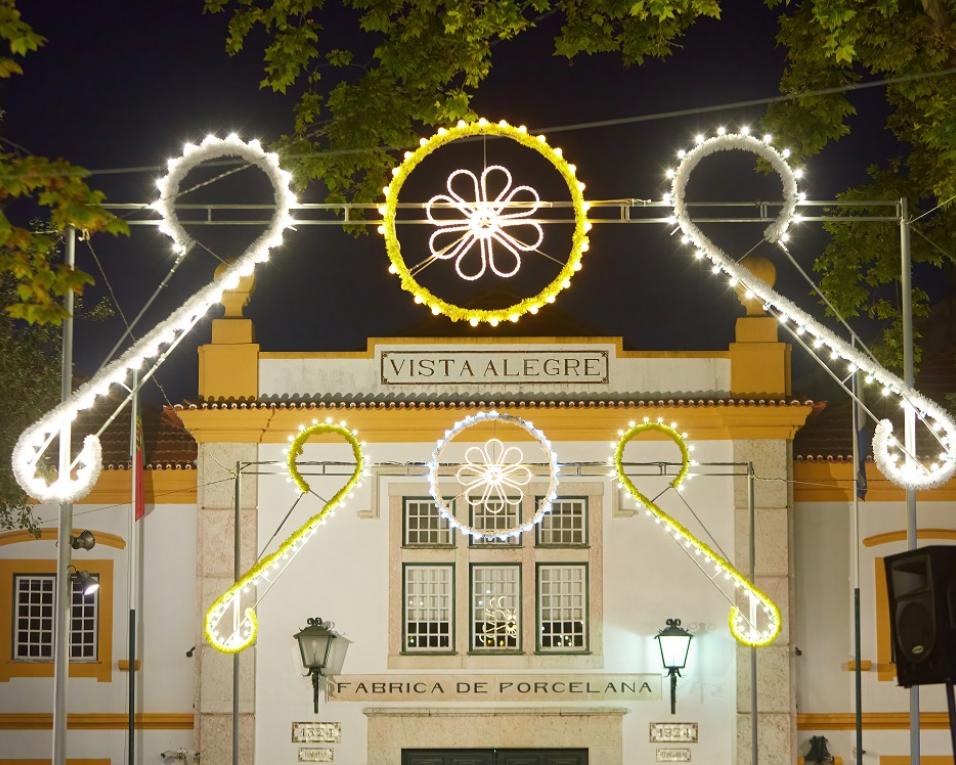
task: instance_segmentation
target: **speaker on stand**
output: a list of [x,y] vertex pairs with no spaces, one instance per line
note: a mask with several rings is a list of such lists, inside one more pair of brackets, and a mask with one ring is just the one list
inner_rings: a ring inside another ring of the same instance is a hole
[[909,688],[915,685],[945,684],[953,750],[956,756],[956,698],[953,693],[956,680],[956,545],[933,545],[886,557],[884,562],[888,592],[893,653],[899,685]]

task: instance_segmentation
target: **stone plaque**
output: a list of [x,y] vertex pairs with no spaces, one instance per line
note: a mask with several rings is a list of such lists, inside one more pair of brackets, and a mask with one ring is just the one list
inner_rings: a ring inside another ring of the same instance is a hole
[[292,722],[292,743],[338,743],[341,738],[341,723],[335,722]]
[[330,748],[325,747],[321,748],[300,748],[298,751],[298,762],[309,763],[320,763],[333,762],[334,758],[334,751]]
[[421,674],[350,675],[328,678],[327,696],[330,700],[372,702],[402,701],[437,702],[445,701],[492,702],[550,701],[559,702],[590,701],[636,701],[661,699],[661,674],[489,674],[464,675],[444,674],[425,675]]
[[390,350],[381,352],[381,384],[386,385],[477,385],[550,384],[608,384],[608,352],[604,350],[571,349],[545,350],[447,350],[441,351],[419,350],[410,351]]
[[664,762],[668,763],[673,762],[692,762],[691,750],[688,748],[657,748],[656,753],[656,762]]
[[698,743],[698,723],[650,723],[649,741],[657,743]]

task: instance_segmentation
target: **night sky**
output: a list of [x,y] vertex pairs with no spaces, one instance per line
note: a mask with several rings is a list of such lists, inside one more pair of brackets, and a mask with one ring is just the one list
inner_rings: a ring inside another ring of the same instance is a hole
[[[25,75],[2,84],[3,135],[39,154],[64,157],[92,170],[159,165],[181,152],[182,143],[215,131],[271,140],[289,129],[294,98],[260,90],[261,50],[253,46],[235,58],[224,53],[226,15],[203,16],[200,2],[138,2],[115,0],[81,3],[62,1],[24,4],[23,15],[49,43],[25,61]],[[554,16],[517,41],[495,46],[493,71],[473,103],[477,113],[537,128],[775,96],[785,52],[775,45],[776,15],[757,1],[725,3],[722,21],[699,21],[670,58],[625,70],[616,56],[581,57],[570,64],[552,55],[554,34],[561,20]],[[596,226],[584,269],[551,309],[578,323],[583,334],[622,335],[627,349],[724,349],[733,337],[734,318],[743,314],[734,294],[680,248],[663,226]],[[263,350],[351,350],[364,348],[366,337],[398,335],[426,321],[426,314],[388,273],[383,243],[377,235],[355,238],[334,227],[309,227],[287,236],[287,245],[257,271],[256,291],[246,314],[252,318]],[[664,167],[694,133],[757,121],[763,110],[754,108],[625,126],[569,132],[554,137],[587,183],[588,198],[661,198]],[[852,95],[857,110],[852,135],[810,160],[806,188],[811,198],[827,198],[866,178],[866,168],[898,150],[882,127],[886,114],[882,89]],[[137,227],[129,239],[93,238],[126,314],[134,315],[172,263],[166,241],[153,228]],[[731,199],[780,198],[774,182],[753,172],[752,162],[741,156],[700,179],[694,197]],[[197,345],[209,339],[209,320],[203,321],[157,374],[173,402],[196,397]],[[216,261],[197,247],[141,326],[145,330],[211,278]],[[77,328],[76,369],[90,375],[123,329],[118,318],[103,324],[80,323]],[[154,200],[156,171],[94,175],[91,182],[116,203]],[[266,184],[248,175],[196,201],[267,201]],[[239,254],[243,233],[198,229],[193,233],[225,257]],[[808,270],[826,239],[808,226],[799,230],[791,249]],[[808,308],[807,289],[768,246],[762,250],[778,264],[778,287]],[[800,351],[794,351],[796,394],[825,396]],[[326,34],[338,36],[336,47],[349,47],[360,41],[352,18],[329,20]],[[730,251],[741,254],[759,238],[759,228],[723,232]],[[86,293],[90,303],[105,293],[86,244],[77,247],[79,267],[97,276],[97,286]],[[545,326],[545,310],[517,325],[528,335]],[[445,319],[432,321],[437,334],[452,327]],[[320,190],[310,190],[302,199],[320,202]],[[735,174],[729,188],[721,184],[728,172]],[[162,400],[150,385],[149,400]],[[436,176],[434,194],[445,180]]]

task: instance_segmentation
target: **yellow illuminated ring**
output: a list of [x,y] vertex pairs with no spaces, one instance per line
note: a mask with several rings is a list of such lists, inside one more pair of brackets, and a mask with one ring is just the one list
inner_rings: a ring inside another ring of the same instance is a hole
[[[245,608],[238,626],[229,637],[224,637],[217,628],[229,608],[235,608],[244,591],[248,592],[263,578],[270,582],[282,571],[330,513],[350,496],[363,474],[365,459],[361,445],[353,431],[343,424],[324,422],[302,428],[290,443],[286,465],[290,477],[303,495],[311,490],[308,482],[301,476],[296,462],[306,441],[314,435],[332,434],[341,436],[351,447],[355,463],[355,470],[343,486],[332,496],[319,513],[312,516],[271,554],[258,561],[216,600],[207,610],[204,621],[204,634],[209,644],[218,651],[229,654],[239,653],[255,642],[258,630],[258,622],[254,607]],[[274,578],[269,580],[270,568]]]
[[[454,128],[441,128],[429,139],[422,138],[418,149],[406,153],[404,161],[392,170],[393,180],[384,188],[385,202],[379,209],[383,217],[383,224],[379,230],[385,236],[386,250],[391,264],[389,270],[400,278],[402,288],[412,293],[416,303],[422,303],[436,314],[443,314],[455,321],[465,320],[476,326],[480,322],[486,322],[494,326],[503,321],[515,321],[527,312],[534,313],[549,303],[554,302],[558,293],[568,288],[575,272],[580,270],[582,254],[588,250],[589,242],[587,234],[591,227],[587,217],[588,205],[583,196],[584,184],[577,179],[575,166],[565,160],[560,149],[549,146],[543,135],[531,136],[524,126],[515,127],[502,120],[496,124],[483,118],[469,124],[460,121]],[[410,272],[403,257],[396,231],[396,214],[399,194],[407,178],[422,161],[439,147],[459,139],[479,135],[489,135],[509,138],[535,151],[550,162],[566,182],[570,194],[574,216],[574,227],[570,254],[564,266],[556,277],[538,293],[506,308],[489,310],[466,308],[447,302],[421,285]]]
[[782,619],[779,609],[774,602],[731,563],[658,506],[651,498],[641,492],[634,484],[623,468],[623,457],[626,445],[640,434],[650,431],[661,433],[677,444],[681,455],[681,467],[670,485],[676,489],[682,485],[687,476],[691,461],[685,437],[674,428],[661,422],[645,422],[631,425],[621,436],[614,449],[613,460],[619,484],[629,492],[639,505],[645,508],[647,513],[655,517],[666,527],[668,531],[695,553],[707,558],[741,589],[750,594],[759,602],[770,625],[765,631],[757,633],[749,630],[747,622],[737,607],[732,607],[728,619],[730,629],[736,640],[745,645],[758,647],[770,644],[781,631]]

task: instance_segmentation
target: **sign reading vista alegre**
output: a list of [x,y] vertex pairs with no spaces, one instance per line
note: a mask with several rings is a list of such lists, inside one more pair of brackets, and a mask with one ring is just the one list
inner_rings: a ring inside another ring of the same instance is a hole
[[417,350],[382,350],[381,355],[381,381],[383,385],[414,385],[537,384],[572,384],[577,383],[608,384],[608,352],[604,350],[563,349],[559,350],[530,350],[447,350],[439,351]]
[[385,675],[348,675],[329,678],[327,686],[328,699],[339,701],[529,701],[625,701],[656,700],[661,698],[661,676],[657,674],[480,674],[473,675],[441,674],[418,675],[412,674],[389,674]]

